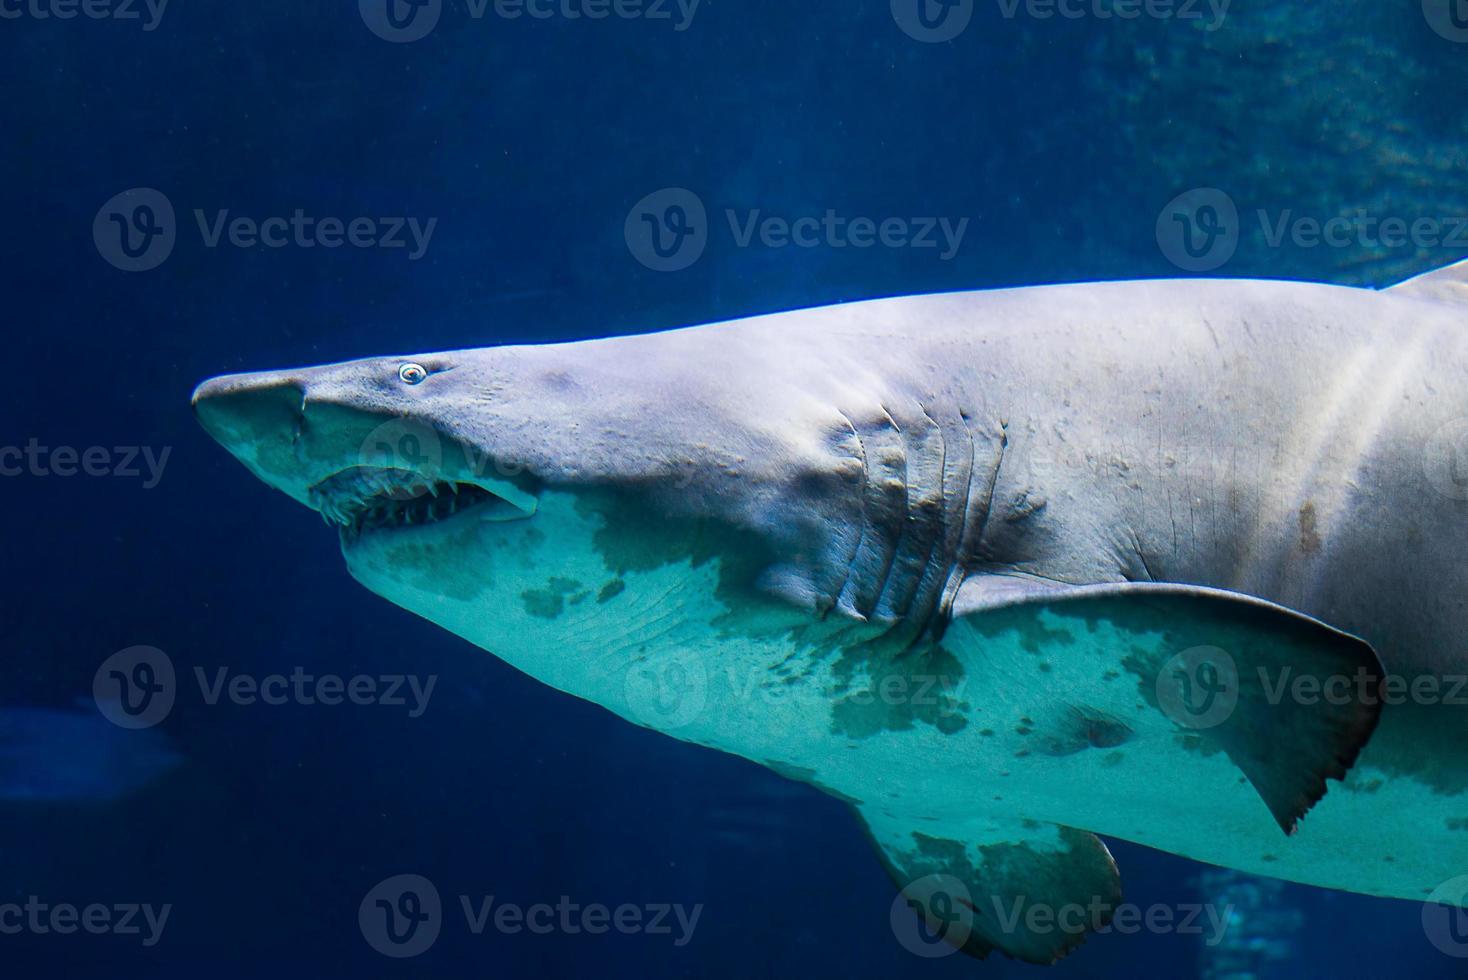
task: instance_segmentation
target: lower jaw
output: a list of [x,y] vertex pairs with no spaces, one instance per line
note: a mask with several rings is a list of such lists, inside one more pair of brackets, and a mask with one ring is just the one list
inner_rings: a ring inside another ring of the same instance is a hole
[[413,524],[380,525],[362,528],[346,527],[339,528],[339,537],[343,550],[350,550],[366,544],[386,544],[426,536],[432,532],[453,533],[476,527],[490,527],[529,520],[533,515],[519,510],[508,504],[500,502],[477,505],[447,517]]

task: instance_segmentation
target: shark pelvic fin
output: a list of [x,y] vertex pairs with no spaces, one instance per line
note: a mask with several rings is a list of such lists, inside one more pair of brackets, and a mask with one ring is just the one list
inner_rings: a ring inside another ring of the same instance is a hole
[[954,948],[981,959],[997,949],[1009,957],[1048,966],[1079,947],[1088,933],[1109,924],[1122,895],[1118,870],[1105,845],[1093,834],[1054,824],[978,818],[957,823],[924,821],[869,805],[856,808],[899,893],[891,911],[892,927],[900,942],[920,956],[940,956]]

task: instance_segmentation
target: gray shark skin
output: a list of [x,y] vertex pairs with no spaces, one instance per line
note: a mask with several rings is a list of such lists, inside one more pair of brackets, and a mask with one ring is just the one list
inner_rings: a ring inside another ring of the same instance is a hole
[[1468,480],[1454,455],[1468,428],[1468,272],[1460,265],[1382,292],[1302,283],[1228,280],[1102,283],[876,300],[636,337],[386,358],[209,380],[194,395],[201,424],[256,475],[337,524],[348,569],[364,586],[561,689],[679,738],[742,755],[850,801],[913,908],[961,949],[1052,963],[1109,920],[1122,891],[1100,833],[1251,873],[1380,896],[1459,903],[1434,891],[1468,869],[1468,686]]

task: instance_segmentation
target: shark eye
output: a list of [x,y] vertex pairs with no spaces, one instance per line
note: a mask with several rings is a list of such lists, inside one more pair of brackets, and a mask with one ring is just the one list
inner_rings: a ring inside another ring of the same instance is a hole
[[418,385],[428,377],[428,370],[421,365],[412,362],[401,365],[398,371],[398,377],[404,383],[410,385]]

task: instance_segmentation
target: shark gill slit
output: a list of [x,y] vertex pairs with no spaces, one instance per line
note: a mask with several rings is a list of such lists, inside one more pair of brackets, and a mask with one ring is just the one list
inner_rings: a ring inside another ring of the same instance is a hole
[[[879,415],[875,413],[863,436],[866,454],[865,482],[862,489],[864,522],[861,541],[846,588],[850,594],[842,596],[860,620],[867,621],[876,612],[881,586],[890,570],[895,539],[906,506],[894,506],[890,498],[894,495],[887,485],[895,468],[889,464],[889,459],[900,459],[905,473],[905,449],[900,439],[893,440],[889,438],[896,430],[896,424],[885,410],[878,405]],[[905,484],[902,489],[905,499]]]
[[852,582],[856,567],[867,541],[869,521],[867,512],[866,491],[871,479],[871,472],[866,447],[859,429],[849,415],[838,407],[836,411],[849,427],[855,440],[862,466],[861,486],[858,495],[858,517],[860,524],[855,547],[847,561],[844,575],[835,592],[834,606],[857,618],[865,620],[865,616],[856,609],[853,601],[848,595],[848,589]]
[[978,463],[982,455],[979,442],[975,435],[970,413],[960,408],[959,417],[972,449],[974,464],[971,469],[964,507],[963,523],[950,576],[944,588],[933,630],[935,639],[940,639],[951,617],[952,608],[962,584],[978,561],[980,550],[992,511],[994,494],[1008,449],[1007,424],[1001,420],[996,422],[997,437],[993,462],[982,490],[975,497],[974,488],[979,478]]
[[[920,402],[915,403],[922,416],[904,432],[910,444],[906,459],[906,505],[903,531],[895,549],[893,565],[879,599],[879,609],[885,608],[895,621],[903,623],[916,636],[925,629],[936,602],[928,603],[935,551],[943,539],[948,521],[943,490],[946,474],[947,452],[945,433]],[[937,507],[932,509],[930,488],[935,484],[938,490]],[[941,565],[945,557],[940,553],[937,560]]]

